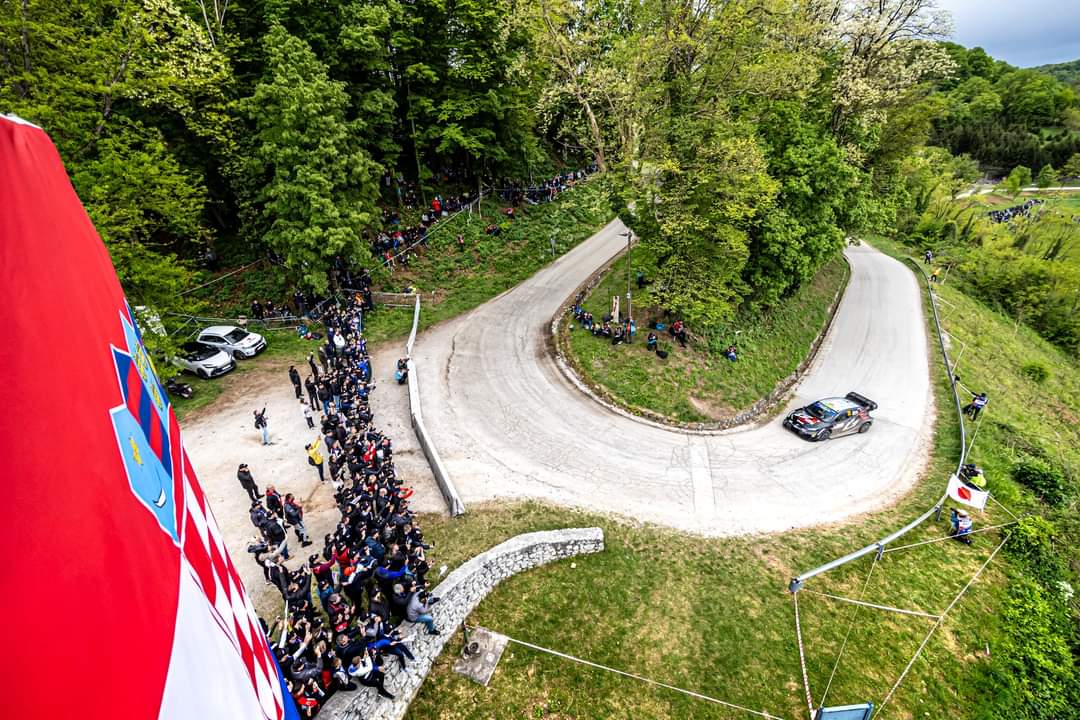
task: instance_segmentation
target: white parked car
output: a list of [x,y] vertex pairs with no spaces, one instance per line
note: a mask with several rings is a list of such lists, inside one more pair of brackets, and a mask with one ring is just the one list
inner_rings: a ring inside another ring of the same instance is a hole
[[173,358],[173,362],[176,366],[195,374],[202,378],[207,379],[227,373],[236,367],[236,361],[227,353],[222,350],[208,344],[196,341],[189,341],[182,345],[177,355]]
[[253,357],[266,348],[266,341],[264,337],[235,326],[212,326],[201,331],[198,337],[198,341],[217,348],[227,353],[234,359],[247,358]]

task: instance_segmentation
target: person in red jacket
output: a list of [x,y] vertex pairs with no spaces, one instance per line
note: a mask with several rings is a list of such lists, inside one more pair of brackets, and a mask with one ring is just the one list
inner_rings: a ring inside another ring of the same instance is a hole
[[284,508],[281,495],[276,490],[275,485],[268,485],[266,489],[266,508],[279,517],[284,517]]

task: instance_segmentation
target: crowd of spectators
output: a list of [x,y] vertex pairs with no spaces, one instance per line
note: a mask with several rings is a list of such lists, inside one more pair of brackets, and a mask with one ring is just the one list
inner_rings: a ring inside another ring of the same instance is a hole
[[1022,204],[1001,210],[996,210],[988,212],[991,221],[997,223],[1003,223],[1008,222],[1017,217],[1029,217],[1033,209],[1039,208],[1045,201],[1033,198],[1026,201]]
[[395,696],[386,683],[386,663],[397,662],[406,673],[413,657],[408,645],[417,632],[438,633],[430,608],[438,600],[430,596],[427,586],[429,544],[417,524],[408,503],[412,490],[403,486],[394,468],[392,440],[377,428],[370,405],[371,363],[360,327],[363,299],[358,293],[344,306],[328,304],[323,314],[327,340],[308,359],[310,373],[300,386],[295,366],[289,374],[305,417],[318,416],[318,435],[305,445],[309,463],[323,482],[331,483],[340,518],[334,531],[323,538],[320,549],[295,571],[288,568],[290,528],[303,549],[316,543],[305,528],[303,507],[290,495],[281,496],[272,485],[261,495],[247,465],[241,466],[237,477],[253,499],[249,516],[261,535],[248,548],[262,568],[267,583],[279,590],[286,612],[265,627],[289,688],[303,717],[314,717],[332,694],[367,687],[386,699]]
[[496,190],[499,197],[512,205],[518,205],[524,202],[534,205],[554,200],[560,193],[570,188],[596,171],[597,167],[594,163],[583,169],[562,172],[548,179],[537,182],[525,183],[504,178]]

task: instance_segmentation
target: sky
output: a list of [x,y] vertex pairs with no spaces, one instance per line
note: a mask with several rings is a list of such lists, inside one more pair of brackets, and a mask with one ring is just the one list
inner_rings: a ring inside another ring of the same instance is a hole
[[1015,66],[1025,67],[1070,61],[1080,59],[1080,0],[939,0],[938,6],[952,13],[954,29],[953,41],[968,47],[981,46],[994,58],[1004,60]]

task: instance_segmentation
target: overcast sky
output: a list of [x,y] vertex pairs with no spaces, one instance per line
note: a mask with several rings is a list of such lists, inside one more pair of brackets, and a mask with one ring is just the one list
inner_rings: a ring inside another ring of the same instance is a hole
[[954,41],[968,47],[981,46],[992,56],[1019,67],[1025,67],[1080,59],[1080,0],[939,0],[939,6],[951,12],[954,26]]

